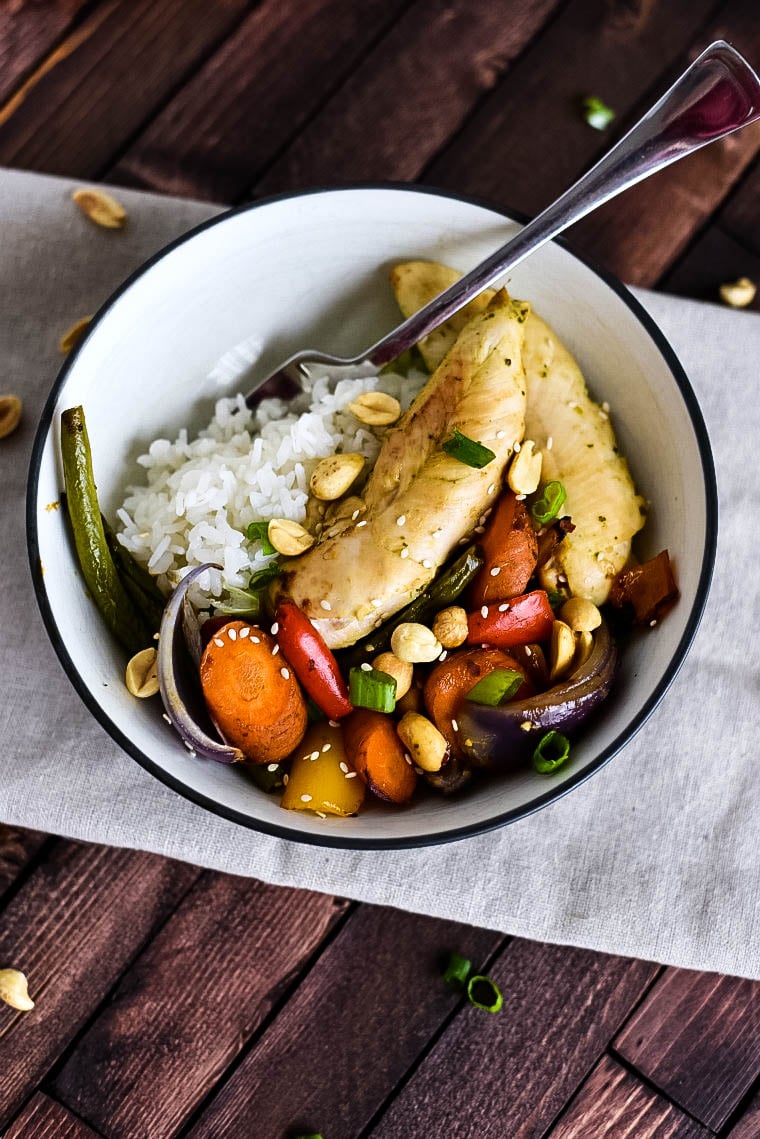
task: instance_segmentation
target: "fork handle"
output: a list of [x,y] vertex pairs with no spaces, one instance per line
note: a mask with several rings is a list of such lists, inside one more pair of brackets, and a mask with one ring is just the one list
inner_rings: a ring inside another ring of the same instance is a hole
[[599,206],[646,177],[710,143],[760,118],[760,79],[744,57],[726,42],[719,39],[708,47],[655,104],[601,160],[500,249],[376,343],[361,357],[379,366],[397,358],[534,251]]

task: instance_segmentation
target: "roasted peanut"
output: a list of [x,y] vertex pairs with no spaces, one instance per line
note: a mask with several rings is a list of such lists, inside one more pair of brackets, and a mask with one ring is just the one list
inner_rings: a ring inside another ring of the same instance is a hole
[[432,630],[421,624],[412,622],[399,624],[394,630],[391,637],[391,648],[394,654],[402,660],[411,663],[429,663],[436,659],[442,651],[442,647]]
[[83,213],[94,223],[102,227],[122,229],[127,223],[127,213],[121,204],[111,195],[99,188],[82,188],[73,192],[72,198]]
[[576,634],[576,648],[572,666],[574,670],[582,666],[588,658],[592,650],[594,638],[592,632],[588,631],[582,631]]
[[314,538],[303,526],[292,520],[281,518],[270,519],[267,529],[268,540],[276,551],[286,556],[296,556],[304,552],[314,544]]
[[401,414],[401,406],[397,399],[381,391],[370,391],[364,393],[348,405],[349,410],[361,421],[371,426],[387,426],[396,422]]
[[444,736],[427,717],[410,711],[403,716],[397,727],[398,734],[414,761],[422,770],[434,772],[440,770],[448,754],[448,744]]
[[566,675],[572,665],[576,647],[575,637],[572,630],[564,621],[555,620],[552,629],[550,648],[550,664],[549,680],[551,684]]
[[35,1007],[34,1002],[29,996],[26,976],[18,970],[9,968],[0,970],[0,999],[14,1009],[21,1011],[30,1011]]
[[157,651],[153,646],[143,650],[134,655],[127,664],[125,680],[126,686],[131,694],[139,698],[145,698],[155,695],[159,690],[159,684],[157,672]]
[[591,632],[600,626],[602,619],[600,611],[594,603],[584,598],[578,597],[571,597],[562,606],[559,612],[559,617],[575,632]]
[[509,469],[507,481],[510,488],[515,494],[527,495],[533,493],[538,487],[540,482],[542,465],[542,452],[535,452],[535,443],[531,440],[525,440],[521,445],[521,449],[513,458]]
[[741,277],[735,282],[722,284],[719,289],[720,299],[730,306],[738,308],[745,307],[752,303],[756,294],[757,287],[753,281],[746,277]]
[[92,316],[87,316],[80,319],[68,329],[66,333],[62,336],[59,345],[60,351],[65,354],[69,352],[78,344],[92,320]]
[[391,652],[385,652],[378,655],[372,662],[372,667],[391,676],[396,680],[396,701],[400,700],[408,693],[412,683],[413,675],[413,665],[409,662],[401,659]]
[[0,438],[3,438],[11,434],[17,427],[21,418],[22,408],[22,402],[18,396],[11,394],[0,396]]
[[433,621],[432,632],[444,649],[459,647],[466,641],[468,634],[467,612],[461,606],[449,606],[438,613]]
[[341,497],[349,488],[362,470],[365,460],[360,454],[349,453],[330,456],[321,460],[313,471],[310,481],[310,488],[315,497],[323,501],[332,501]]

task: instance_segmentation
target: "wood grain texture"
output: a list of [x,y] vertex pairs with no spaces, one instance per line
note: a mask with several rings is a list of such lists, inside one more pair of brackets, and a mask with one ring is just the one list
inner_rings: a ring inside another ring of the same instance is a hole
[[501,4],[473,4],[467,0],[418,0],[278,160],[256,187],[257,194],[329,184],[390,179],[414,180],[484,95],[495,86],[527,43],[539,32],[558,5],[558,0],[512,0],[507,19]]
[[36,1008],[24,1014],[0,1005],[0,1127],[7,1123],[85,1022],[156,927],[168,915],[199,873],[196,869],[152,855],[61,841],[28,879],[3,912],[0,924],[0,961],[4,967],[15,967],[26,973]]
[[[746,246],[760,257],[760,212],[757,207],[760,196],[760,162],[756,161],[734,193],[730,196],[716,219],[721,228],[736,241]],[[757,65],[757,55],[753,61]]]
[[251,1135],[273,1136],[320,1131],[331,1139],[355,1139],[461,998],[441,980],[448,954],[454,950],[472,959],[479,968],[503,941],[501,934],[365,904],[355,912],[271,1026],[219,1093],[191,1133],[193,1139],[243,1139]]
[[113,998],[85,1033],[52,1084],[57,1097],[110,1139],[174,1135],[199,1102],[206,1096],[348,905],[328,896],[267,886],[255,881],[221,874],[205,873],[149,947],[126,974]]
[[707,1139],[713,1134],[691,1119],[664,1098],[659,1096],[608,1056],[604,1056],[589,1076],[560,1120],[547,1134],[546,1139],[612,1139]]
[[89,0],[47,0],[43,3],[29,3],[24,0],[5,0],[0,7],[0,101],[7,98],[41,59],[50,52],[59,37],[63,36]]
[[760,1075],[760,983],[742,979],[676,969],[668,969],[615,1042],[616,1051],[666,1095],[711,1129],[720,1130]]
[[240,20],[248,6],[248,0],[161,0],[104,0],[38,66],[19,93],[0,106],[0,163],[91,179],[103,171],[129,139],[197,65]]
[[736,1125],[727,1133],[727,1139],[756,1139],[760,1134],[760,1091],[749,1102]]
[[[424,172],[426,181],[534,214],[555,198],[622,133],[628,116],[651,85],[658,84],[686,49],[693,31],[714,7],[714,0],[671,0],[666,4],[611,4],[603,0],[573,0],[524,53],[502,82],[483,102],[461,131]],[[584,122],[578,102],[586,94],[598,95],[618,113],[611,132],[596,132]]]
[[41,833],[0,824],[0,901],[6,892],[16,881],[19,875],[26,869],[48,840],[48,836]]
[[303,0],[298,5],[280,0],[264,0],[222,47],[175,96],[108,174],[112,181],[223,202],[236,200],[358,63],[368,46],[410,1],[401,0]]
[[579,950],[515,940],[488,971],[504,993],[504,1008],[495,1016],[468,1006],[462,1009],[371,1133],[373,1139],[418,1139],[455,1134],[458,1139],[525,1139],[542,1134],[577,1088],[659,969],[653,964]]
[[[760,285],[760,253],[756,252],[724,230],[719,222],[709,226],[688,249],[672,270],[668,271],[660,283],[666,291],[711,302],[719,302],[719,288],[722,283],[735,281],[743,275]],[[760,312],[760,291],[748,307],[749,311]]]
[[3,1139],[100,1139],[97,1133],[87,1126],[64,1107],[39,1091],[29,1101],[5,1133]]

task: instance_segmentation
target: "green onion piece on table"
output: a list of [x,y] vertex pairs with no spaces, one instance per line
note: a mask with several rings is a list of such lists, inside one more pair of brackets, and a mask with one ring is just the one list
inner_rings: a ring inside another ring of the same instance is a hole
[[586,96],[582,101],[582,110],[583,116],[587,124],[593,128],[600,131],[606,129],[615,118],[615,112],[601,100],[595,96]]
[[362,707],[375,711],[389,713],[394,711],[396,700],[396,682],[395,678],[384,672],[372,668],[366,669],[355,667],[350,670],[349,677],[349,695],[351,704],[355,707]]
[[566,736],[555,730],[550,730],[542,737],[533,753],[533,765],[536,771],[542,774],[551,774],[566,762],[570,753],[570,742]]
[[540,526],[546,525],[556,518],[566,499],[566,492],[562,483],[558,481],[550,481],[544,488],[542,494],[532,505],[531,512],[534,519]]
[[481,469],[495,459],[495,453],[479,442],[471,439],[455,429],[452,437],[442,444],[442,449],[452,457],[473,468]]
[[481,975],[472,975],[467,983],[467,996],[473,1006],[492,1013],[499,1012],[503,1005],[503,996],[497,985],[488,977]]
[[471,971],[471,961],[456,953],[452,953],[443,976],[445,982],[452,985],[463,988]]
[[495,707],[514,696],[524,680],[523,675],[518,671],[506,669],[495,669],[479,680],[467,694],[467,699],[475,703]]
[[272,555],[276,553],[275,548],[269,540],[268,535],[268,529],[269,523],[265,521],[257,521],[249,524],[246,532],[246,536],[249,541],[261,541],[261,552],[266,556]]

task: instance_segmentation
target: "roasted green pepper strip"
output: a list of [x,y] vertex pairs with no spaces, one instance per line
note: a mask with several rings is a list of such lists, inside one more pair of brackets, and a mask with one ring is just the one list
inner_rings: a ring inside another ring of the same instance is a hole
[[423,593],[368,636],[338,656],[344,669],[358,665],[363,661],[389,649],[392,633],[398,625],[407,622],[426,623],[440,610],[453,603],[461,594],[474,578],[484,563],[484,557],[479,547],[474,544],[467,547],[457,559],[445,568]]
[[154,632],[158,631],[166,602],[153,577],[133,556],[120,541],[105,518],[101,516],[106,542],[123,585],[147,623]]
[[152,633],[123,586],[106,543],[92,470],[91,453],[82,406],[63,411],[61,418],[61,446],[67,502],[78,558],[84,579],[92,597],[111,631],[125,649],[132,655],[151,644]]

